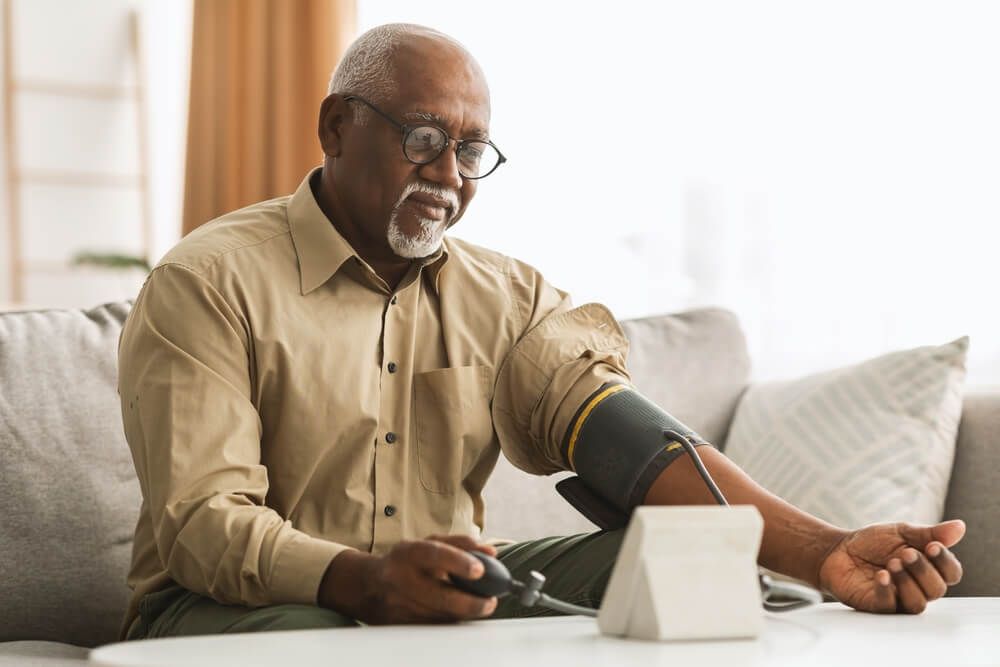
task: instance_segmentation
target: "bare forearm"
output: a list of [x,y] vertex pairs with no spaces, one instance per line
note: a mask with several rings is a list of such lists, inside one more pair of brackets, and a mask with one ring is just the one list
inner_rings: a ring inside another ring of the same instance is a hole
[[[820,564],[836,543],[845,536],[846,532],[798,509],[761,487],[719,451],[711,447],[699,447],[698,452],[709,472],[731,504],[747,504],[756,506],[765,521],[759,560],[760,565],[819,586],[818,575]],[[715,504],[714,499],[689,457],[685,456],[678,459],[665,469],[652,485],[645,498],[644,504],[653,505]]]

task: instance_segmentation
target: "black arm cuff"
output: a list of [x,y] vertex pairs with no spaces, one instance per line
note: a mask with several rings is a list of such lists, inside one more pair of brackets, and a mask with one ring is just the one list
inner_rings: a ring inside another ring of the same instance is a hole
[[[663,431],[674,430],[696,445],[709,444],[693,431],[626,384],[606,384],[587,398],[572,420],[563,442],[563,452],[567,460],[588,488],[605,500],[614,508],[628,516],[634,507],[641,504],[652,484],[666,467],[685,452],[683,446],[673,438],[666,437]],[[578,507],[581,512],[591,518],[589,513]]]

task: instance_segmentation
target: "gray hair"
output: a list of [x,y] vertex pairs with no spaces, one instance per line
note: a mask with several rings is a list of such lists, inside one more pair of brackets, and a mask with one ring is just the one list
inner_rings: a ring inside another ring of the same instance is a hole
[[[427,35],[451,42],[467,53],[465,47],[451,37],[431,28],[415,24],[396,23],[378,26],[367,31],[357,38],[346,51],[331,76],[327,93],[349,93],[358,95],[377,105],[388,101],[394,88],[394,53],[405,37],[412,35]],[[370,108],[361,104],[354,104],[354,122],[364,126],[370,116]]]
[[[365,32],[350,45],[332,74],[327,93],[349,93],[361,96],[375,104],[385,103],[390,97],[394,84],[393,55],[404,37],[415,34],[441,34],[431,29],[413,24],[396,23],[378,26]],[[368,107],[360,104],[354,104],[354,121],[363,126],[370,115]]]

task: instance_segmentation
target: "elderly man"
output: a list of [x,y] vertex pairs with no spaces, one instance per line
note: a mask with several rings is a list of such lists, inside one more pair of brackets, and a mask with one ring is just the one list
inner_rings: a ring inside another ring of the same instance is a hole
[[[636,505],[713,503],[713,498],[679,445],[658,439],[667,425],[707,445],[631,388],[624,362],[627,343],[613,316],[596,303],[576,308],[529,265],[444,235],[463,215],[482,180],[505,161],[489,136],[490,98],[483,72],[464,48],[443,34],[418,26],[390,25],[367,32],[352,45],[335,73],[319,114],[319,139],[325,157],[294,194],[230,213],[190,234],[159,263],[145,284],[120,339],[120,392],[125,430],[143,492],[129,583],[135,591],[121,632],[128,638],[228,632],[508,617],[527,613],[510,598],[478,598],[451,585],[449,575],[477,578],[483,571],[468,549],[498,556],[518,577],[535,568],[548,576],[547,591],[557,599],[598,607],[624,533],[618,529],[504,545],[481,542],[485,511],[481,492],[501,452],[520,468],[536,475],[574,469],[589,490],[626,515]],[[847,532],[807,515],[764,490],[711,446],[702,446],[703,461],[731,502],[756,505],[766,521],[759,563],[811,583],[861,611],[918,613],[961,577],[961,567],[948,548],[963,536],[962,521],[925,527],[896,523]]]

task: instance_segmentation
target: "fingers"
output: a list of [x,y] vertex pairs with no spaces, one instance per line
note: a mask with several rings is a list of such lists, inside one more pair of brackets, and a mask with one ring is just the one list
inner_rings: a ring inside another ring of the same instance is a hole
[[879,613],[895,613],[897,610],[897,604],[895,596],[895,592],[890,571],[883,569],[876,572],[875,583],[875,604],[872,610]]
[[[928,603],[944,596],[949,586],[959,582],[962,575],[961,564],[951,551],[939,542],[931,542],[926,546],[924,554],[912,548],[905,548],[899,557],[890,559],[887,564],[887,569],[877,571],[875,579],[876,606],[878,610],[890,610],[894,607],[899,611],[915,614],[923,613]],[[895,604],[891,603],[895,588]]]
[[[901,611],[918,614],[924,611],[928,602],[935,600],[945,595],[948,585],[943,574],[925,555],[914,549],[908,548],[903,550],[901,557],[890,559],[888,568],[897,591],[898,605]],[[945,569],[950,571],[952,563],[948,562],[944,548],[939,545],[940,549],[934,549],[938,554],[937,558],[944,561]],[[952,556],[955,566],[958,561]]]
[[378,575],[378,594],[368,621],[374,624],[389,623],[409,623],[444,622],[487,617],[495,611],[497,603],[496,597],[484,598],[463,592],[446,580],[449,574],[467,578],[479,578],[483,572],[482,564],[463,550],[440,541],[430,539],[399,543],[383,558]]
[[492,614],[496,607],[497,601],[496,597],[483,598],[460,590],[447,581],[449,573],[468,579],[477,579],[483,575],[484,569],[482,563],[453,544],[464,545],[466,540],[472,544],[476,544],[474,540],[465,536],[446,536],[448,544],[443,540],[428,539],[414,543],[414,561],[425,574],[431,574],[421,582],[419,599],[427,606],[453,619],[480,618]]
[[484,598],[464,592],[446,582],[439,581],[433,581],[427,598],[431,607],[451,616],[453,620],[471,619],[487,617],[495,611],[498,601],[496,597]]
[[898,609],[907,613],[918,614],[923,612],[926,607],[927,600],[923,591],[914,579],[904,567],[902,561],[898,558],[893,558],[888,561],[887,567],[896,588]]
[[450,622],[488,617],[495,611],[498,601],[496,597],[484,598],[463,592],[445,581],[430,577],[425,573],[421,573],[410,589],[411,595],[408,601],[407,619],[401,622]]
[[932,564],[941,575],[945,583],[950,586],[959,583],[963,574],[963,570],[961,564],[952,552],[942,544],[937,542],[931,542],[927,546],[925,551]]
[[444,623],[488,617],[495,611],[498,602],[496,597],[482,598],[465,593],[444,582],[430,577],[425,573],[420,573],[407,588],[408,592],[404,599],[397,600],[389,623]]
[[463,550],[476,550],[487,554],[491,556],[495,556],[497,552],[496,548],[492,545],[478,542],[470,536],[464,535],[432,535],[426,539],[444,542]]
[[902,558],[904,567],[923,592],[926,601],[933,601],[943,596],[947,591],[947,585],[940,572],[931,564],[926,556],[915,549],[908,548],[903,551]]
[[413,560],[424,569],[433,573],[440,578],[447,578],[448,573],[468,579],[477,579],[482,576],[484,569],[482,563],[474,557],[466,553],[467,550],[453,544],[463,544],[462,539],[472,540],[463,536],[445,536],[452,539],[439,539],[434,537],[413,543]]
[[469,556],[460,553],[461,561],[454,565],[449,547],[431,542],[426,542],[432,550],[426,560],[420,561],[420,566],[414,573],[411,591],[413,600],[421,607],[427,609],[427,616],[436,620],[456,620],[480,618],[490,615],[495,611],[497,601],[495,597],[485,598],[467,593],[453,586],[447,579],[447,573],[473,579],[482,576],[482,564],[475,560],[473,568],[468,568],[464,562]]
[[959,542],[965,534],[966,528],[964,521],[960,520],[950,520],[931,526],[922,526],[905,523],[895,524],[899,533],[910,545],[922,550],[932,541],[938,541],[947,547],[953,546]]
[[950,520],[938,524],[932,527],[933,539],[940,541],[945,547],[951,547],[958,543],[964,537],[966,530],[966,526],[963,520]]

